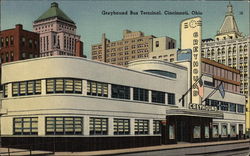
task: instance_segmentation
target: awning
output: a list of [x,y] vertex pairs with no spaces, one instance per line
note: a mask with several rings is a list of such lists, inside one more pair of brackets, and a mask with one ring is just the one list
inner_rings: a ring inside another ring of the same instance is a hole
[[204,117],[218,119],[222,119],[224,118],[223,113],[224,112],[216,111],[212,111],[202,110],[186,109],[168,109],[170,110],[166,110],[166,115],[169,116],[187,116]]

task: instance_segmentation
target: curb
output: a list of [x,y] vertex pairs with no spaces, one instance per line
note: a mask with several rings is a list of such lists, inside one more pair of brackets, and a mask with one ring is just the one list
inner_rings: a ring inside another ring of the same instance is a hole
[[220,144],[204,145],[199,145],[180,147],[167,148],[163,149],[159,149],[145,150],[138,151],[124,152],[119,152],[112,154],[100,154],[104,156],[109,156],[109,155],[111,156],[125,154],[139,153],[144,152],[151,152],[158,151],[171,150],[178,149],[193,148],[204,147],[204,146],[208,147],[209,146],[226,145],[241,143],[249,143],[249,148],[237,148],[230,150],[222,151],[218,151],[203,153],[198,153],[190,154],[188,155],[193,155],[210,154],[214,154],[220,152],[226,152],[242,150],[250,149],[250,140],[245,140],[247,141],[233,142],[226,143]]
[[[122,151],[105,150],[95,151],[82,152],[82,155],[90,155],[95,156],[99,155],[106,156],[111,156],[125,154],[139,153],[144,152],[152,152],[156,151],[171,150],[176,149],[193,148],[202,147],[207,146],[205,147],[211,146],[226,145],[242,143],[249,143],[249,148],[250,146],[250,139],[246,139],[248,140],[236,140],[232,142],[233,141],[223,141],[223,143],[219,142],[212,142],[215,144],[207,144],[199,145],[201,144],[193,145],[192,144],[192,143],[178,147],[174,147],[170,148],[165,145],[167,147],[163,147],[158,149],[147,149],[147,147],[146,147],[143,149],[138,149],[138,151],[134,151],[132,150],[137,148],[131,148],[131,150],[130,152],[129,149],[117,149],[115,150],[120,150]],[[56,154],[57,152],[54,154],[57,155],[61,152],[58,152],[58,154]],[[153,146],[147,146],[150,147],[155,147]],[[219,152],[221,151],[217,151],[215,152]],[[98,152],[99,153],[94,153],[96,152]],[[129,151],[125,151],[126,150],[128,150]],[[142,147],[137,147],[140,148]],[[111,152],[113,151],[113,153]],[[92,153],[90,152],[94,152]]]

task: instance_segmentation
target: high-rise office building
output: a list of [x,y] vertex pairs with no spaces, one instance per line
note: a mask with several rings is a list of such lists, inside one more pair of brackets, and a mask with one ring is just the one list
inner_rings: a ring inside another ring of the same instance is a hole
[[75,22],[71,19],[58,7],[58,3],[55,2],[51,3],[51,7],[37,19],[33,22],[33,31],[39,33],[40,35],[40,52],[41,56],[63,55],[78,56],[83,56],[83,42],[80,41],[80,36],[76,34],[76,30],[77,28]]
[[[145,36],[143,32],[137,31],[139,32],[133,32],[129,30],[124,30],[123,32],[123,36],[122,40],[114,41],[112,42],[106,38],[105,34],[102,35],[102,39],[101,43],[93,45],[92,46],[92,59],[95,60],[123,66],[127,66],[129,61],[135,60],[138,59],[148,58],[149,57],[149,53],[153,51],[153,44],[154,40],[156,37],[152,35],[146,36]],[[171,49],[175,48],[175,40],[171,38],[167,37],[165,37],[167,42],[165,44],[167,45],[166,49]]]
[[250,80],[249,76],[250,68],[249,66],[250,60],[249,54],[250,36],[245,36],[239,31],[233,12],[233,7],[230,2],[227,7],[227,11],[223,23],[220,28],[215,37],[215,40],[211,39],[207,40],[203,40],[202,49],[202,56],[226,65],[232,67],[241,71],[240,76],[241,85],[240,86],[241,93],[245,94],[246,98],[246,126],[249,131],[250,129],[250,105],[249,101],[250,93]]

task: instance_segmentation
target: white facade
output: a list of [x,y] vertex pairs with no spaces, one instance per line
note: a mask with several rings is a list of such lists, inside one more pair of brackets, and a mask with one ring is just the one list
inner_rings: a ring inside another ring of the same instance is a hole
[[[64,120],[82,120],[80,129],[75,129],[74,133],[79,132],[77,136],[81,137],[92,136],[100,136],[101,134],[93,134],[93,128],[90,124],[95,118],[107,121],[105,128],[106,136],[115,136],[115,126],[114,121],[117,119],[126,119],[129,123],[129,130],[126,136],[142,135],[145,136],[160,136],[160,133],[155,133],[155,121],[161,121],[171,114],[165,113],[174,110],[189,110],[189,104],[187,99],[184,106],[178,100],[188,90],[188,68],[183,66],[163,61],[155,60],[143,60],[135,61],[130,64],[129,69],[108,64],[89,60],[83,58],[60,56],[53,56],[6,63],[2,67],[2,82],[4,86],[4,96],[1,109],[2,114],[1,119],[1,134],[3,137],[16,135],[24,137],[28,135],[21,135],[25,132],[25,128],[19,133],[20,128],[18,124],[18,120],[25,120],[34,117],[34,133],[39,136],[51,136],[49,127],[49,123],[60,118]],[[214,113],[225,115],[223,119],[215,119],[214,123],[227,123],[235,125],[244,125],[244,113],[232,112],[223,112],[219,111]],[[244,96],[227,92],[225,99],[222,99],[218,93],[214,94],[214,99],[240,104],[244,104]],[[145,89],[148,93],[146,100],[135,100],[135,88]],[[99,87],[97,87],[98,96],[94,96],[89,94],[94,89],[90,86],[90,82],[96,82],[103,86],[99,96]],[[140,121],[145,121],[148,129],[141,134],[136,131],[136,124]],[[75,134],[67,134],[67,128],[63,128],[65,130],[56,136],[67,136]],[[69,84],[72,79],[73,86],[72,93],[67,93],[71,87]],[[200,112],[209,115],[209,111],[193,110],[189,111]],[[207,94],[213,89],[207,87],[204,92]],[[117,86],[128,89],[120,92]],[[163,72],[165,74],[150,73],[151,71]],[[33,89],[28,85],[36,83]],[[159,99],[154,97],[160,92]],[[107,86],[106,90],[103,89],[105,84]],[[77,83],[81,86],[79,91]],[[157,102],[153,101],[162,99]],[[36,67],[40,67],[38,71]],[[15,88],[19,85],[19,89]],[[26,84],[26,90],[24,89]],[[54,82],[51,86],[52,81]]]
[[[8,90],[8,97],[3,99],[2,108],[9,112],[1,117],[1,125],[7,125],[2,128],[1,134],[5,136],[8,135],[13,135],[13,118],[18,117],[38,117],[38,131],[38,135],[45,135],[45,117],[50,116],[80,116],[84,118],[83,133],[84,136],[89,135],[88,127],[88,117],[104,117],[110,120],[114,118],[130,118],[131,126],[132,127],[134,119],[148,119],[150,123],[154,120],[165,120],[165,110],[173,107],[175,108],[179,105],[170,105],[151,102],[132,101],[132,94],[130,99],[119,99],[111,98],[111,84],[121,84],[127,86],[143,88],[150,90],[156,90],[164,92],[174,92],[180,89],[185,90],[186,86],[178,85],[177,81],[171,78],[167,79],[162,77],[135,71],[102,63],[79,58],[67,57],[45,57],[47,58],[42,58],[6,64],[3,68],[4,76],[2,78],[4,84],[7,84]],[[82,80],[82,94],[46,94],[46,78],[74,78]],[[13,81],[14,82],[28,81],[29,80],[41,80],[41,95],[19,96],[13,97],[11,91]],[[108,83],[108,97],[88,96],[86,92],[87,90],[87,80],[102,82]],[[112,136],[112,125],[110,125],[108,134]],[[18,77],[13,76],[22,69]],[[145,83],[145,79],[150,81],[153,83]],[[152,126],[149,135],[153,135]],[[179,97],[181,93],[180,92],[174,97]],[[38,70],[35,70],[38,66],[42,67]],[[127,75],[131,75],[125,79],[123,78]],[[131,130],[131,135],[133,135],[134,130]],[[185,74],[185,69],[183,66],[182,69]],[[112,72],[112,77],[110,76],[109,72]],[[158,83],[162,81],[165,85]],[[150,97],[148,101],[152,101]],[[149,95],[152,93],[149,90]]]

